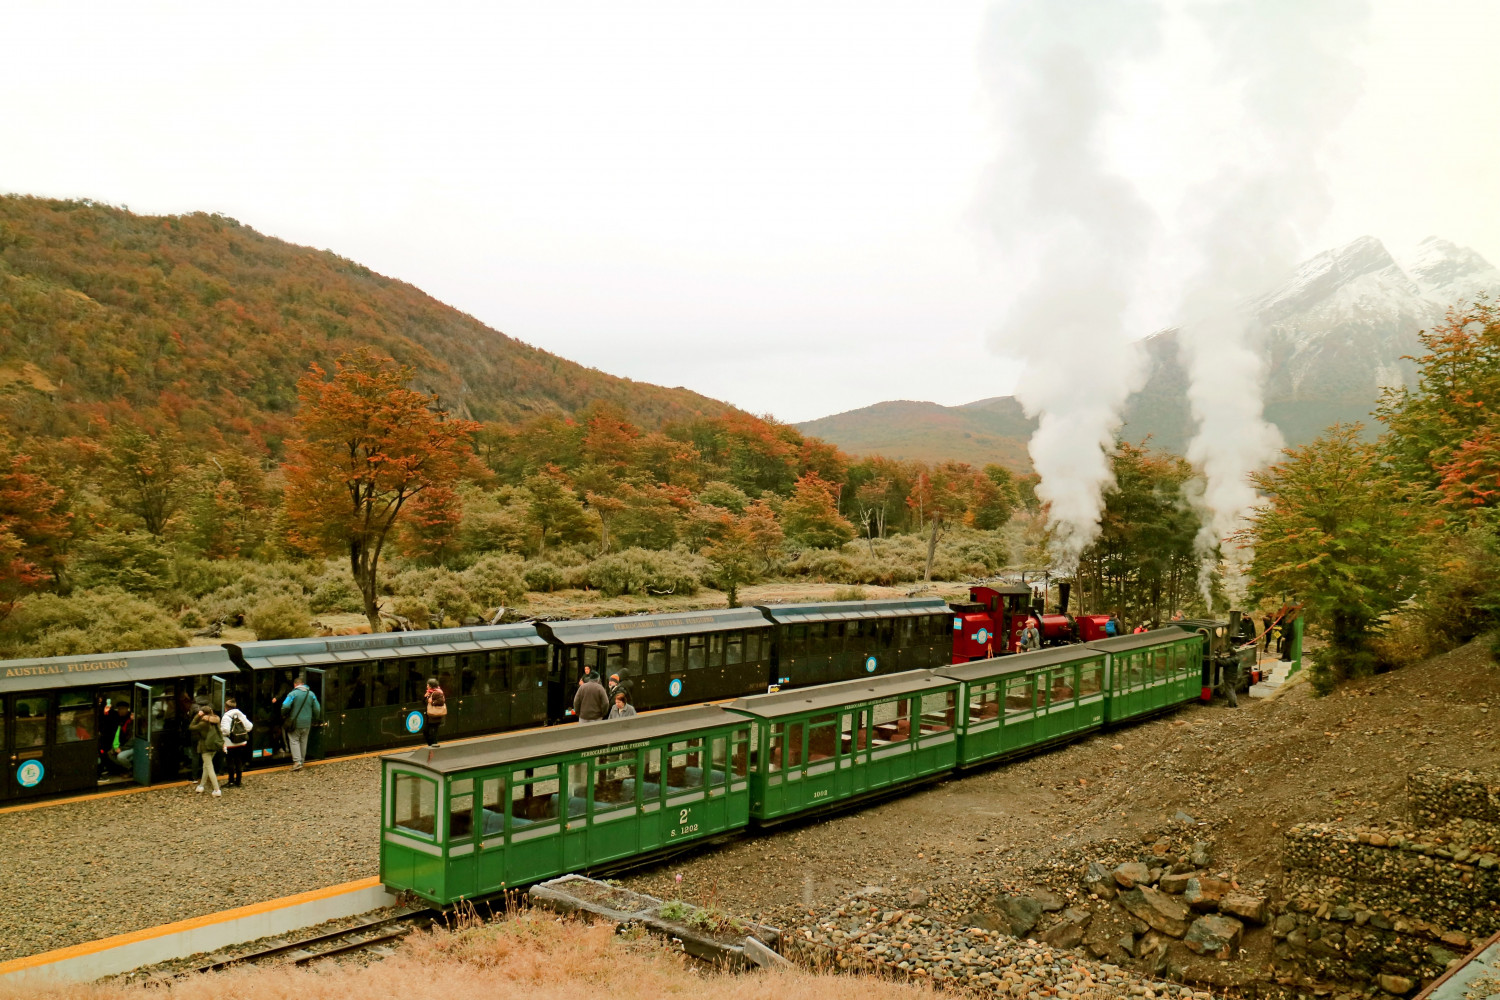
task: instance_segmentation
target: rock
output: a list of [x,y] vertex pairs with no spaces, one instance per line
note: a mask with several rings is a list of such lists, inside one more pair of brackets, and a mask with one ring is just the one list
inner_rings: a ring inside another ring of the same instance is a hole
[[1427,955],[1434,964],[1440,967],[1445,967],[1451,962],[1455,960],[1458,956],[1444,948],[1434,945],[1426,949]]
[[1368,842],[1371,846],[1384,847],[1388,845],[1388,840],[1384,835],[1373,833],[1369,835]]
[[1210,846],[1207,842],[1199,841],[1193,843],[1188,859],[1198,868],[1207,868],[1211,863]]
[[909,905],[915,907],[925,906],[930,900],[930,895],[926,890],[919,887],[914,887],[908,891],[906,898]]
[[1274,935],[1278,937],[1284,937],[1297,927],[1296,919],[1292,914],[1284,913],[1277,917],[1273,929]]
[[1380,987],[1387,992],[1400,997],[1410,992],[1415,985],[1414,979],[1403,976],[1381,974],[1377,978]]
[[[1340,922],[1347,923],[1354,919],[1354,912],[1347,907],[1341,905],[1334,907],[1330,914],[1333,920]],[[1229,898],[1227,895],[1225,901],[1221,902],[1221,910],[1224,910]],[[1236,895],[1232,893],[1229,895]]]
[[1155,885],[1165,872],[1165,868],[1154,867],[1149,870],[1147,881],[1148,884]]
[[1467,948],[1469,945],[1469,938],[1461,932],[1451,931],[1441,934],[1440,939],[1443,943],[1460,948]]
[[1185,945],[1196,953],[1225,960],[1237,956],[1239,944],[1243,931],[1243,923],[1231,917],[1212,914],[1200,917],[1193,921],[1184,938]]
[[1183,900],[1196,912],[1211,912],[1217,909],[1220,901],[1231,889],[1230,884],[1223,880],[1205,876],[1201,876],[1189,880],[1183,892]]
[[1177,898],[1148,887],[1138,887],[1121,893],[1119,900],[1126,910],[1148,924],[1151,928],[1173,937],[1182,937],[1189,929],[1190,908]]
[[1002,918],[1006,922],[1011,933],[1018,938],[1024,938],[1036,925],[1043,911],[1041,903],[1030,896],[1018,895],[998,897],[994,903]]
[[1391,920],[1381,913],[1372,913],[1369,919],[1370,926],[1380,930],[1392,930],[1394,926]]
[[1116,890],[1110,870],[1098,862],[1090,862],[1085,869],[1084,884],[1087,890],[1105,900],[1113,899],[1116,894]]
[[1132,933],[1127,933],[1119,938],[1116,944],[1129,955],[1134,956],[1136,948],[1136,936]]
[[1041,940],[1055,947],[1068,949],[1077,947],[1084,940],[1084,933],[1091,917],[1089,911],[1079,908],[1071,908],[1064,912],[1062,919],[1043,934]]
[[743,947],[744,955],[760,967],[765,969],[778,968],[789,968],[793,965],[787,958],[783,957],[753,935],[745,937]]
[[1179,894],[1183,893],[1191,879],[1202,875],[1202,871],[1192,870],[1185,873],[1175,873],[1163,875],[1159,881],[1158,888],[1165,892],[1173,894]]
[[1137,956],[1147,970],[1156,973],[1162,972],[1166,966],[1170,939],[1154,931],[1150,931],[1139,940],[1137,947]]
[[1066,904],[1064,900],[1057,894],[1045,889],[1038,889],[1032,891],[1029,895],[1040,903],[1044,912],[1058,912],[1063,910]]
[[1127,862],[1114,869],[1112,876],[1115,882],[1123,889],[1130,890],[1140,884],[1149,882],[1150,874],[1150,869],[1144,864],[1136,862]]
[[1196,822],[1195,818],[1182,810],[1178,810],[1173,817],[1176,821],[1185,825],[1191,825]]
[[[1265,923],[1267,918],[1268,904],[1266,897],[1238,890],[1231,890],[1223,895],[1218,904],[1219,912],[1258,923]],[[1352,920],[1353,913],[1340,907],[1347,916],[1341,917],[1335,915],[1335,919]]]
[[959,926],[970,928],[977,928],[990,931],[997,931],[1002,929],[1001,922],[993,915],[982,912],[971,912],[961,916],[958,921]]

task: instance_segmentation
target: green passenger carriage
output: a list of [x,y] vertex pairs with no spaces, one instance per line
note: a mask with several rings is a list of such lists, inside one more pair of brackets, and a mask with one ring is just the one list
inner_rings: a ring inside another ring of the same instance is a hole
[[645,855],[746,826],[749,814],[748,746],[751,720],[711,706],[675,709],[599,723],[566,725],[536,732],[505,735],[456,746],[420,749],[383,757],[381,875],[383,883],[438,903],[485,896],[560,874]]
[[1205,638],[1197,632],[1187,632],[1175,626],[1088,643],[1085,648],[1109,654],[1108,693],[1105,722],[1113,723],[1166,710],[1199,697],[1202,690]]
[[955,712],[958,683],[925,670],[743,698],[728,705],[730,711],[755,719],[754,762],[751,772],[751,815],[762,825],[833,804],[840,804],[953,769],[956,759]]
[[957,760],[960,766],[985,763],[1061,741],[1104,724],[1106,652],[1083,646],[1065,646],[946,667],[934,673],[960,683]]

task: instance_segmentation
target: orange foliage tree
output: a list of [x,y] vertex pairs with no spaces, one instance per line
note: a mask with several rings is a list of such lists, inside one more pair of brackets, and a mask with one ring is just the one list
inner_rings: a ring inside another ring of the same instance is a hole
[[[286,474],[286,513],[292,528],[292,543],[302,549],[346,553],[372,630],[380,631],[376,576],[381,552],[404,507],[424,492],[455,505],[458,501],[451,488],[464,471],[470,456],[469,441],[479,424],[447,416],[436,397],[407,387],[416,370],[364,349],[338,359],[332,379],[315,363],[299,382],[298,439],[290,443]],[[428,505],[423,517],[436,520],[439,514]]]

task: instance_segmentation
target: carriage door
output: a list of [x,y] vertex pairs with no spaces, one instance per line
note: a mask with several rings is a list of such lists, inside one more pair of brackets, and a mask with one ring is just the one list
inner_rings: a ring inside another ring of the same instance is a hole
[[306,675],[308,688],[315,698],[320,709],[311,727],[307,757],[314,760],[322,758],[324,754],[325,741],[328,712],[325,700],[325,669],[307,668]]
[[37,794],[46,776],[48,761],[44,760],[50,698],[47,694],[19,694],[0,698],[0,708],[5,713],[0,720],[0,746],[4,747],[8,777],[0,799]]
[[149,715],[151,708],[151,688],[148,684],[137,683],[134,685],[131,727],[131,737],[132,757],[131,761],[132,777],[138,784],[149,785],[151,781],[151,750],[149,732]]
[[210,679],[211,683],[210,690],[210,700],[216,714],[222,716],[225,710],[225,702],[227,691],[227,683],[225,679],[217,675],[213,675]]

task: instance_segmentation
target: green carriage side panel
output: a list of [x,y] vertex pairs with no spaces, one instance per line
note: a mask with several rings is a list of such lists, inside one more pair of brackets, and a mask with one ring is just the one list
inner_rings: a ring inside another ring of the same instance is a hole
[[924,670],[739,699],[726,708],[755,721],[754,752],[750,770],[750,817],[760,822],[774,821],[847,802],[953,769],[957,762],[957,682]]
[[677,844],[743,828],[749,817],[749,721],[717,707],[671,709],[611,722],[562,726],[430,750],[425,748],[383,758],[381,877],[391,889],[408,889],[439,905],[489,895],[572,871],[590,870]]
[[1199,697],[1204,638],[1197,633],[1173,626],[1143,633],[1092,642],[1086,646],[1109,655],[1106,677],[1105,723],[1114,724],[1170,708]]
[[1069,738],[1101,726],[1105,715],[1107,658],[1105,653],[1074,645],[948,666],[934,672],[958,681],[961,686],[957,760],[965,766],[981,764]]

